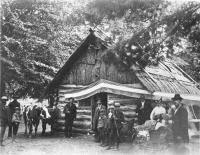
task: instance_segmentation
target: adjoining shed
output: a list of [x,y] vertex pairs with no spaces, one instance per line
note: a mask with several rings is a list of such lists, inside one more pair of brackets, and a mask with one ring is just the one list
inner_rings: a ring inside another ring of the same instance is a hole
[[[136,118],[135,109],[137,100],[142,93],[148,100],[156,100],[162,98],[166,101],[171,99],[175,93],[179,93],[184,98],[184,102],[191,105],[195,104],[200,106],[200,91],[197,87],[196,82],[188,75],[176,65],[169,60],[164,62],[160,62],[158,66],[148,66],[140,70],[121,70],[111,62],[107,63],[101,59],[104,52],[110,45],[110,43],[102,32],[90,30],[89,34],[76,50],[69,58],[63,67],[58,72],[55,77],[46,89],[46,95],[49,95],[50,104],[57,104],[61,109],[66,104],[65,98],[73,97],[79,101],[78,116],[77,120],[75,123],[75,130],[82,131],[86,131],[91,127],[91,123],[96,105],[96,98],[101,97],[105,106],[111,100],[120,102],[125,115],[126,119]],[[65,123],[63,119],[60,123],[61,124]]]

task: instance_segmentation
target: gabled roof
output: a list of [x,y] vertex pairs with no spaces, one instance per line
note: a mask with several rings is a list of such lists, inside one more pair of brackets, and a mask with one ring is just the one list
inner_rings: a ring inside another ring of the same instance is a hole
[[111,43],[110,39],[108,39],[109,37],[105,35],[102,31],[98,29],[94,31],[92,29],[88,30],[90,31],[89,35],[84,39],[80,45],[73,53],[68,59],[64,65],[57,73],[54,78],[47,87],[45,91],[45,95],[52,90],[58,87],[63,78],[68,70],[70,69],[72,65],[82,53],[82,51],[83,51],[88,48],[89,45],[94,42],[96,38],[100,39],[101,42],[103,46],[107,47],[111,45]]

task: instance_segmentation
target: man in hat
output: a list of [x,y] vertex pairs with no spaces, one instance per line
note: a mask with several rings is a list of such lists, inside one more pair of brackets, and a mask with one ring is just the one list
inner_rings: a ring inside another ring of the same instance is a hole
[[[18,107],[20,110],[20,103],[16,100],[18,100],[18,96],[16,95],[13,96],[13,101],[8,104],[10,105],[8,105],[11,112],[11,118],[15,112],[15,108]],[[9,124],[9,128],[8,135],[9,138],[12,137],[12,131],[13,133],[12,128],[12,124]]]
[[114,120],[114,107],[115,109],[114,105],[114,101],[111,105],[110,103],[108,107],[108,112],[107,127],[107,138],[108,148],[106,149],[111,149],[111,148],[114,144],[114,135],[115,137],[114,132],[115,125]]
[[120,103],[115,103],[114,106],[115,106],[113,118],[114,118],[114,126],[115,124],[113,131],[114,129],[113,133],[114,131],[113,135],[114,133],[114,143],[116,143],[116,149],[120,148],[119,147],[120,140],[121,136],[122,122],[124,122],[124,115],[122,111],[120,109]]
[[3,140],[6,128],[9,124],[10,122],[11,124],[11,120],[10,111],[8,107],[6,107],[6,104],[7,98],[8,97],[4,96],[2,98],[1,96],[0,111],[0,123],[1,127],[0,136],[0,146],[4,146],[3,144]]
[[145,96],[143,95],[140,96],[140,101],[137,103],[136,112],[138,116],[138,125],[141,125],[145,123],[145,121],[150,119],[150,114],[152,110],[152,108],[150,104],[151,103],[149,103],[145,100]]
[[106,108],[103,104],[102,106],[102,102],[99,98],[97,101],[97,106],[95,110],[93,122],[93,129],[95,132],[95,139],[98,143],[100,140],[100,136],[99,138],[100,135],[98,129],[97,131],[98,122],[100,114],[100,113],[101,110],[105,110],[106,112]]
[[63,113],[65,114],[65,137],[67,138],[71,138],[72,136],[72,129],[73,123],[76,118],[77,110],[76,105],[74,103],[74,98],[69,98],[69,103],[68,103],[65,105]]
[[176,107],[173,118],[172,119],[173,121],[172,128],[174,136],[174,139],[175,143],[189,143],[188,125],[188,113],[186,109],[181,102],[182,100],[182,96],[181,98],[180,94],[175,94],[175,95],[172,99],[174,102]]

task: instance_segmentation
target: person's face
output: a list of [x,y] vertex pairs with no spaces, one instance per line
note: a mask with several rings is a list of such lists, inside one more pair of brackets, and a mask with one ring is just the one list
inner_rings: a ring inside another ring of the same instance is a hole
[[145,99],[143,98],[142,97],[141,102],[145,102]]
[[180,100],[176,100],[174,101],[176,108],[180,106],[180,102],[182,102]]
[[6,103],[6,100],[2,100],[2,103],[5,107]]
[[118,106],[116,106],[115,109],[117,110],[121,107]]
[[114,112],[114,108],[112,108],[109,110],[112,114]]
[[69,102],[72,103],[73,103],[73,99],[70,99]]
[[16,113],[19,114],[21,112],[18,110],[16,110]]

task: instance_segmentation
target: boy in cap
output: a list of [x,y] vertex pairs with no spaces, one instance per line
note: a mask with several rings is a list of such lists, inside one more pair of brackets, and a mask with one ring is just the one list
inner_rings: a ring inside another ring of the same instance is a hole
[[172,99],[174,102],[176,107],[173,118],[172,119],[173,121],[172,128],[174,136],[174,139],[175,143],[181,143],[181,142],[185,143],[189,143],[188,126],[188,113],[186,109],[181,102],[184,99],[179,95],[181,94],[175,94],[175,95]]
[[101,145],[100,143],[101,146],[105,146],[105,140],[106,126],[107,117],[106,116],[106,110],[104,109],[100,109],[99,116],[98,120],[97,129],[99,133],[100,141]]
[[4,146],[3,144],[3,140],[6,128],[9,124],[11,122],[10,111],[8,107],[6,107],[6,103],[8,99],[6,98],[8,97],[5,96],[1,97],[0,110],[0,124],[1,128],[0,135],[0,146]]
[[12,127],[13,135],[12,137],[13,139],[12,138],[13,142],[15,142],[16,136],[18,131],[19,125],[21,121],[21,118],[20,111],[19,107],[16,107],[15,110],[15,112],[12,117]]

